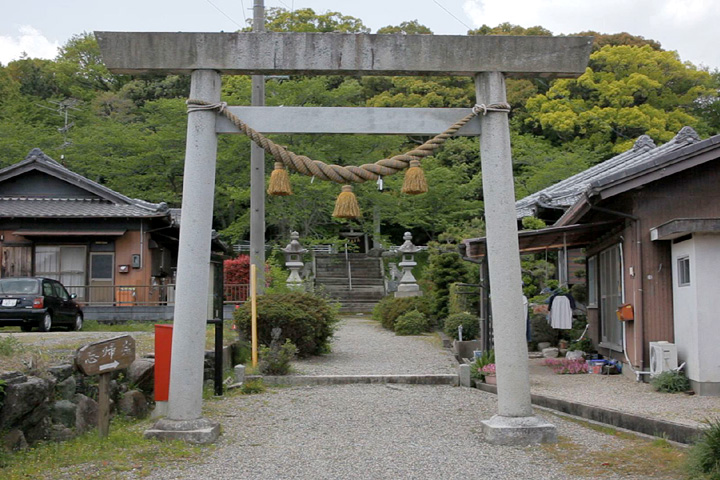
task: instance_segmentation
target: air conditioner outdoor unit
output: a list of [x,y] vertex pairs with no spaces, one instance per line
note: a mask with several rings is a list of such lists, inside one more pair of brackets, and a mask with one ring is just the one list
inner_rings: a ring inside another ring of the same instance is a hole
[[656,376],[665,371],[677,369],[678,365],[677,354],[677,347],[675,344],[663,341],[658,342],[649,342],[650,356],[650,371],[651,377]]

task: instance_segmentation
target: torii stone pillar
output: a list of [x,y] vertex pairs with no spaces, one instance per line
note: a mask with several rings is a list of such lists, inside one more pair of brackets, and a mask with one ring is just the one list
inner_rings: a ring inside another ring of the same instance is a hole
[[[209,281],[209,262],[211,251],[211,234],[213,213],[217,138],[215,131],[216,112],[212,110],[201,110],[188,113],[188,122],[183,185],[182,226],[180,230],[179,251],[173,330],[172,355],[168,409],[168,416],[156,422],[153,428],[145,432],[145,436],[184,440],[193,443],[212,443],[219,437],[220,425],[201,417],[202,395],[187,394],[189,389],[202,391],[207,307],[205,296],[198,292],[207,292]],[[211,70],[195,70],[191,76],[191,98],[215,103],[220,101],[221,76],[216,72]]]
[[[490,443],[521,445],[556,441],[556,428],[533,414],[531,403],[525,316],[523,312],[521,269],[519,255],[518,234],[515,211],[515,200],[509,128],[507,114],[503,112],[489,112],[481,118],[481,139],[480,144],[487,237],[487,256],[489,260],[489,267],[497,375],[498,414],[481,424],[486,438]],[[498,72],[489,72],[475,75],[477,103],[487,105],[506,102],[504,75]]]
[[[193,74],[192,96],[215,103],[219,97],[219,76],[215,73],[249,75],[437,75],[476,76],[478,102],[488,104],[505,101],[504,76],[580,76],[585,70],[592,45],[592,37],[548,37],[393,35],[298,33],[157,33],[95,32],[106,66],[115,74]],[[468,122],[457,134],[476,135],[482,131],[481,153],[495,324],[499,414],[482,425],[488,440],[495,443],[527,444],[554,439],[554,428],[532,415],[523,318],[508,124],[506,113],[490,112],[480,120]],[[201,418],[202,362],[200,354],[204,345],[205,305],[195,305],[194,292],[207,290],[216,140],[210,131],[215,124],[215,133],[237,133],[237,128],[211,111],[191,113],[189,118],[176,309],[168,419],[156,424],[158,436],[210,442],[217,427]],[[468,113],[468,109],[316,108],[228,107],[237,116],[261,133],[331,133],[435,135]]]

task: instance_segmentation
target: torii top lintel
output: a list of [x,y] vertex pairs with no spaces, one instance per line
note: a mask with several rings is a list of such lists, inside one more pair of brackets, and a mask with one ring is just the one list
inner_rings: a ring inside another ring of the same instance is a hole
[[95,32],[105,63],[111,72],[125,74],[188,74],[195,70],[215,70],[225,74],[393,75],[473,75],[480,72],[498,71],[510,76],[537,76],[576,77],[585,72],[592,44],[592,37],[504,36],[461,36],[315,33],[159,33],[137,32]]

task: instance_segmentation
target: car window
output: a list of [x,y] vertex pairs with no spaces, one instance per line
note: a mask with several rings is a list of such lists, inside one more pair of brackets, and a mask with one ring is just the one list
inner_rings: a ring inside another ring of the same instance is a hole
[[54,282],[53,281],[53,286],[55,291],[55,295],[60,298],[64,300],[69,300],[70,296],[69,295],[65,289],[60,283]]
[[19,278],[5,278],[0,280],[0,293],[9,294],[38,294],[39,283],[37,279]]
[[52,285],[50,282],[43,282],[43,295],[46,296],[55,296]]

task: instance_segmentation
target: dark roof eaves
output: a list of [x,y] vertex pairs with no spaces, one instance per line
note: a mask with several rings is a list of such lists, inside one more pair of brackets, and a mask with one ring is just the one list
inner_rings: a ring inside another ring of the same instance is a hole
[[160,214],[150,216],[164,216],[168,207],[164,203],[157,204],[137,199],[133,199],[91,180],[68,169],[50,157],[38,148],[33,148],[23,161],[0,170],[0,182],[6,179],[29,171],[34,163],[38,170],[75,185],[110,201],[132,205],[150,212],[157,212]]

